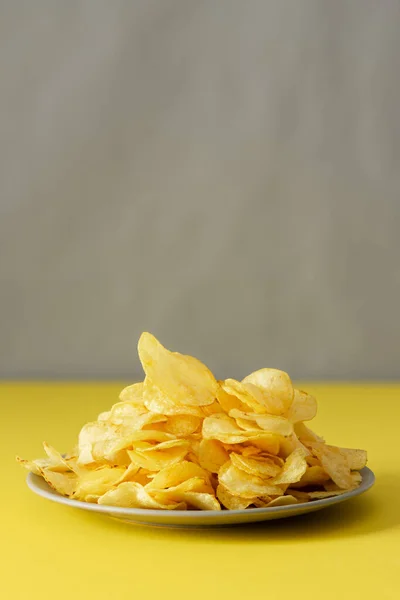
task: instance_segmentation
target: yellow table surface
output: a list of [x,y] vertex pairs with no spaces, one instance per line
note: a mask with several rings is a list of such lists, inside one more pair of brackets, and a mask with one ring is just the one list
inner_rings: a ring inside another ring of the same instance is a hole
[[2,412],[1,427],[1,520],[1,597],[5,599],[108,599],[137,598],[153,600],[216,598],[256,600],[280,598],[294,600],[316,597],[324,599],[372,598],[379,600],[400,598],[400,454],[397,448],[400,437],[400,385],[338,384],[301,384],[319,398],[319,413],[312,427],[334,445],[365,448],[369,451],[369,465],[376,474],[377,482],[370,492],[347,503],[306,516],[236,528],[200,530],[177,530],[125,525],[102,516],[59,505],[34,495],[25,484],[26,472],[13,461],[16,454],[29,458],[42,456],[41,443],[44,439],[62,451],[72,447],[80,427],[114,402],[123,383],[70,384],[52,383],[2,383],[0,387]]

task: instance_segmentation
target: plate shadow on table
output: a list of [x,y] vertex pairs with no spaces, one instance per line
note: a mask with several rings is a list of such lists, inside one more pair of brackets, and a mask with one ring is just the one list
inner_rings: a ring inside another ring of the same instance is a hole
[[216,541],[220,543],[236,541],[258,542],[263,540],[274,543],[283,543],[287,541],[303,542],[312,540],[341,538],[368,535],[387,529],[400,526],[400,513],[395,501],[400,495],[400,478],[398,474],[388,474],[379,474],[374,488],[362,496],[316,512],[294,517],[245,525],[203,528],[183,528],[155,527],[144,525],[125,524],[101,515],[80,512],[78,517],[94,521],[102,519],[102,526],[119,534],[141,536],[151,536],[155,539],[187,539],[191,537],[207,542]]

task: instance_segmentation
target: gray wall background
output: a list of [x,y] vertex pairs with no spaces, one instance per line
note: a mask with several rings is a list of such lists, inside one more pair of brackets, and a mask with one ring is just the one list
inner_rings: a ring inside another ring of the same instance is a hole
[[135,345],[141,330],[151,330],[169,347],[201,357],[221,376],[241,376],[264,365],[286,368],[295,378],[395,378],[399,376],[400,226],[400,3],[396,1],[250,0],[69,0],[1,1],[0,8],[0,293],[1,308],[0,376],[7,378],[133,378],[139,371]]

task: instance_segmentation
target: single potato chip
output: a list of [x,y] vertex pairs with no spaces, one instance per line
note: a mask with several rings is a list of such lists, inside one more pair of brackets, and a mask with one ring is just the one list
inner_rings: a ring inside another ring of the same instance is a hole
[[262,395],[259,389],[254,386],[250,385],[232,379],[228,379],[220,383],[222,388],[228,395],[238,398],[242,406],[242,409],[247,406],[257,413],[263,414],[266,410],[262,402]]
[[245,384],[251,384],[257,387],[262,393],[262,403],[267,409],[268,413],[277,415],[281,415],[290,409],[293,400],[294,392],[292,384],[289,376],[286,372],[276,369],[264,368],[250,374],[241,381]]
[[216,494],[219,501],[226,509],[233,510],[241,510],[245,509],[256,501],[257,499],[256,497],[252,498],[243,498],[239,496],[231,494],[222,484],[219,484],[216,491]]
[[292,488],[303,488],[309,486],[322,486],[331,479],[330,477],[321,466],[307,466],[305,473],[297,483],[291,483]]
[[209,481],[209,476],[207,471],[198,465],[185,460],[176,464],[164,468],[155,474],[152,480],[146,485],[146,489],[164,489],[177,486],[182,483],[191,478],[196,477]]
[[305,459],[305,454],[302,449],[296,449],[287,458],[281,471],[272,481],[273,485],[290,484],[298,482],[306,472],[307,468],[307,463]]
[[237,419],[249,421],[257,424],[258,427],[267,432],[278,434],[284,436],[288,436],[293,434],[293,427],[292,423],[283,417],[272,415],[268,415],[266,414],[262,415],[255,413],[245,413],[236,409],[232,409],[229,413],[229,416],[237,420]]
[[212,404],[216,398],[218,387],[217,381],[207,367],[195,358],[167,350],[156,338],[149,333],[143,333],[139,340],[138,347],[139,357],[146,375],[170,400],[179,405],[200,406]]
[[312,420],[316,416],[317,410],[317,403],[315,398],[309,394],[305,392],[300,390],[294,389],[293,400],[288,413],[288,419],[293,423],[295,423]]
[[298,504],[298,499],[291,495],[285,495],[273,499],[265,505],[268,507],[279,506],[293,505],[291,504]]
[[197,456],[198,455],[200,466],[211,473],[218,473],[221,466],[229,460],[229,454],[224,448],[221,442],[213,439],[202,439],[199,444]]
[[281,469],[274,461],[269,458],[250,458],[233,452],[229,455],[233,465],[251,475],[266,479],[275,477],[279,473]]
[[312,452],[320,461],[323,468],[340,489],[348,489],[352,488],[353,482],[350,469],[348,463],[347,457],[342,454],[339,448],[331,446],[318,442],[313,442],[311,445]]
[[257,496],[268,495],[274,495],[278,496],[283,494],[282,490],[278,487],[267,482],[259,477],[249,474],[233,465],[231,460],[221,467],[218,475],[220,483],[233,495],[241,496],[243,498],[253,498]]
[[139,406],[143,406],[143,394],[144,382],[139,382],[126,387],[120,392],[119,399],[123,402],[129,402],[132,404]]
[[138,483],[132,482],[125,482],[120,484],[117,488],[110,490],[98,499],[98,504],[131,508],[147,508],[154,509],[179,510],[186,509],[186,505],[183,503],[172,502],[160,503],[154,500],[144,487]]
[[198,430],[202,422],[200,418],[196,416],[190,415],[171,415],[168,419],[165,425],[166,431],[178,437],[186,437]]

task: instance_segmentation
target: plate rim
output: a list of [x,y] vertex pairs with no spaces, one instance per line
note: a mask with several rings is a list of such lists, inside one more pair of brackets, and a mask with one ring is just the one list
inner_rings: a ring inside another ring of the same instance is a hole
[[52,490],[45,480],[31,472],[27,474],[26,482],[30,490],[36,494],[49,500],[72,507],[108,515],[135,516],[148,517],[148,519],[168,516],[173,520],[184,517],[194,521],[206,518],[210,519],[222,515],[233,518],[248,515],[257,515],[291,512],[294,508],[301,511],[304,507],[309,509],[311,505],[317,509],[332,505],[363,494],[373,486],[376,480],[374,472],[369,467],[364,467],[360,472],[362,476],[362,481],[359,487],[337,496],[333,496],[304,503],[305,502],[289,505],[268,507],[227,510],[195,510],[197,511],[135,508],[110,506],[76,500],[66,497]]

